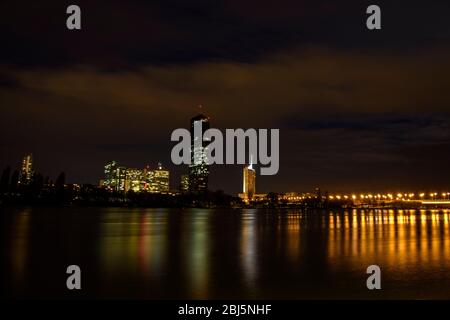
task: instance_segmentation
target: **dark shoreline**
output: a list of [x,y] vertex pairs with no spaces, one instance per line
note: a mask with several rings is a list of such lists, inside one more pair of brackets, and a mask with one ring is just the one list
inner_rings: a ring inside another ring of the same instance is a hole
[[414,210],[418,211],[437,210],[450,210],[450,206],[405,207],[383,206],[373,206],[368,207],[360,206],[336,207],[307,207],[299,205],[285,206],[276,206],[272,207],[268,206],[195,206],[141,206],[137,205],[99,204],[46,204],[10,203],[4,204],[0,203],[0,209],[5,208],[64,208],[118,208],[141,209],[218,209],[230,209],[234,210],[245,209],[285,210],[300,210],[305,212],[315,210],[332,210],[337,211],[360,210]]

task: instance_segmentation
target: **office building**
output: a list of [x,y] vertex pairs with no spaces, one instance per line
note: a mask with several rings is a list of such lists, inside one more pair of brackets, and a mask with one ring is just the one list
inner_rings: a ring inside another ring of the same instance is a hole
[[189,175],[185,175],[187,174],[181,176],[180,190],[182,193],[186,193],[189,192]]
[[169,171],[163,168],[161,163],[158,163],[157,169],[149,171],[149,182],[150,180],[148,192],[149,191],[153,193],[168,193],[169,191]]
[[[203,133],[210,128],[209,118],[202,114],[200,114],[190,120],[191,146],[191,163],[189,166],[189,188],[190,192],[197,193],[202,193],[207,192],[208,188],[208,184],[209,168],[208,168],[206,152],[209,141],[203,141]],[[196,124],[201,124],[202,128],[200,137],[195,137],[194,128]],[[200,143],[197,145],[193,142],[197,141],[194,139],[200,139]]]
[[33,158],[32,154],[27,154],[29,155],[24,156],[22,160],[20,173],[20,177],[19,182],[22,184],[27,185],[31,182],[33,174]]
[[125,188],[126,193],[130,190],[136,192],[142,191],[141,190],[141,183],[143,174],[143,170],[141,170],[134,168],[127,168],[129,169],[126,169]]
[[115,191],[125,191],[126,172],[127,170],[124,166],[119,166],[118,162],[113,160],[106,164],[104,168],[104,173],[103,186]]
[[244,167],[243,172],[243,187],[244,201],[252,201],[254,196],[256,192],[256,173],[252,166],[251,162],[249,166]]

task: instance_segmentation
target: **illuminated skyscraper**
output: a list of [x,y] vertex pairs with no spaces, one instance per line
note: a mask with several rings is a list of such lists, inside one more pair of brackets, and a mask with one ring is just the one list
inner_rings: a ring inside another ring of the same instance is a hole
[[143,174],[143,171],[138,169],[133,168],[129,168],[127,169],[126,169],[125,190],[127,193],[130,189],[131,190],[135,192],[139,192],[141,189],[141,182]]
[[25,184],[26,185],[30,183],[32,178],[33,172],[33,158],[32,154],[27,154],[29,155],[24,156],[22,160],[20,175],[20,179],[19,180],[21,184]]
[[140,190],[143,191],[148,191],[150,187],[152,173],[151,175],[150,165],[146,165],[142,171],[141,181],[140,186]]
[[105,165],[104,170],[105,177],[103,181],[103,186],[110,188],[111,190],[120,191],[125,191],[126,172],[126,168],[119,166],[117,162],[113,160]]
[[117,191],[125,191],[125,187],[126,177],[127,168],[122,166],[121,166],[116,169],[115,184],[116,188],[114,189]]
[[169,172],[168,170],[164,170],[161,163],[158,163],[158,166],[156,170],[154,170],[150,171],[150,180],[149,191],[153,193],[168,193],[169,191]]
[[115,179],[116,171],[118,166],[117,162],[113,160],[113,161],[108,162],[104,167],[104,173],[103,186],[108,187],[115,189]]
[[187,174],[181,176],[180,192],[187,193],[189,190],[189,175],[185,175]]
[[249,201],[253,200],[254,195],[256,191],[256,173],[252,166],[252,162],[251,161],[249,167],[244,167],[243,172],[243,188],[244,200],[248,202]]
[[[207,159],[206,152],[209,141],[204,141],[202,138],[204,132],[210,128],[209,118],[202,114],[200,114],[190,120],[191,146],[191,163],[189,167],[189,188],[190,192],[197,193],[205,193],[208,189],[208,183],[209,169],[207,163]],[[201,136],[197,137],[195,135],[195,128],[194,130],[196,124],[201,124]],[[199,139],[200,141],[197,140],[197,145],[195,139]]]

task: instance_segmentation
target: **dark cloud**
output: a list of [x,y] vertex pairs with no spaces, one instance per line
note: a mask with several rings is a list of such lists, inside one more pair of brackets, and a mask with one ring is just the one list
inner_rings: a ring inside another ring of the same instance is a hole
[[365,9],[372,2],[356,0],[342,2],[326,1],[252,1],[208,1],[204,0],[184,1],[80,1],[76,3],[82,8],[82,30],[76,32],[65,29],[66,7],[72,2],[60,1],[3,1],[0,7],[3,16],[1,24],[3,46],[0,55],[0,61],[4,64],[29,67],[46,66],[58,67],[76,64],[87,64],[113,70],[134,67],[144,64],[181,64],[225,60],[248,62],[258,61],[267,55],[294,46],[326,45],[341,48],[385,49],[402,51],[415,50],[431,44],[448,42],[450,35],[447,20],[448,3],[444,1],[434,1],[425,5],[420,1],[378,1],[383,10],[383,29],[377,32],[369,32],[365,27]]
[[20,81],[13,76],[9,75],[5,73],[0,73],[0,88],[5,89],[10,89],[10,90],[19,88],[22,86],[21,85]]

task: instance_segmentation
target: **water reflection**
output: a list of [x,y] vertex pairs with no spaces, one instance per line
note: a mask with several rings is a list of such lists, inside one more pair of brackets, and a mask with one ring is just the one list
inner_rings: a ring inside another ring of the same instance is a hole
[[448,226],[449,216],[448,210],[441,211],[389,210],[381,210],[357,211],[330,214],[329,235],[328,242],[328,259],[336,262],[335,266],[338,266],[344,255],[346,263],[367,265],[375,263],[394,269],[404,268],[409,270],[419,267],[421,263],[432,264],[437,263],[442,264],[450,260],[450,242]]
[[254,283],[257,276],[257,248],[256,243],[257,239],[256,230],[256,224],[257,210],[247,210],[242,214],[240,249],[240,256],[244,280],[247,286],[250,290],[255,285]]
[[165,217],[165,212],[162,210],[158,210],[153,213],[147,212],[143,212],[140,217],[139,240],[138,239],[139,246],[138,253],[139,269],[139,273],[144,278],[148,278],[154,275],[162,273],[165,262],[166,253],[164,251],[167,244],[167,221]]
[[111,212],[104,215],[100,224],[99,251],[99,256],[101,267],[106,278],[112,278],[124,271],[135,273],[138,272],[139,260],[143,258],[139,256],[139,239],[143,235],[139,233],[142,227],[142,222],[140,216],[137,212],[129,212],[126,216],[122,213]]
[[167,245],[168,231],[167,212],[161,209],[152,211],[144,210],[136,210],[132,212],[104,212],[101,217],[99,237],[99,259],[101,263],[101,269],[106,281],[120,277],[124,274],[137,275],[143,280],[158,277],[164,272]]
[[[388,297],[425,298],[450,296],[445,288],[450,287],[450,257],[449,210],[374,210],[324,211],[217,210],[193,209],[185,210],[163,209],[84,209],[87,213],[67,214],[64,208],[56,214],[49,214],[44,207],[12,212],[6,222],[9,253],[3,256],[10,260],[9,288],[23,287],[20,292],[35,292],[25,280],[38,276],[51,284],[54,274],[69,261],[75,261],[88,270],[86,274],[94,274],[85,288],[88,296],[93,292],[99,297],[176,298],[206,299],[211,298],[235,298],[364,297],[368,294],[361,283],[367,265],[378,264],[383,270],[383,295]],[[61,286],[57,283],[42,289],[50,295],[65,295],[66,291],[56,292]]]
[[183,243],[183,254],[185,257],[185,265],[179,266],[182,268],[187,268],[187,278],[190,284],[190,297],[198,299],[204,299],[208,297],[209,265],[210,262],[209,257],[209,224],[208,224],[210,213],[206,210],[197,209],[191,211],[189,216],[187,217],[188,221],[186,227],[185,241]]
[[11,242],[11,249],[12,255],[11,262],[11,266],[14,271],[13,275],[14,283],[13,285],[18,287],[23,285],[27,264],[27,260],[29,252],[29,243],[30,221],[30,209],[27,208],[18,212],[13,218],[12,228],[11,231],[14,236]]

